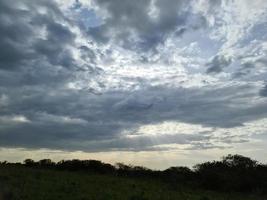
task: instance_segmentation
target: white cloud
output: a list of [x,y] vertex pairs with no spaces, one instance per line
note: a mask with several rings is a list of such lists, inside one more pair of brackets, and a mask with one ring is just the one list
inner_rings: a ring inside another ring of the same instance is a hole
[[72,117],[68,116],[57,115],[46,113],[42,112],[44,113],[39,113],[35,116],[35,120],[39,121],[41,123],[47,123],[64,124],[76,124],[80,125],[87,124],[87,121],[83,119],[79,118]]
[[129,134],[125,133],[124,134],[131,136],[135,136],[133,135],[140,136],[158,136],[166,134],[168,135],[187,134],[194,134],[204,132],[212,131],[214,129],[211,127],[204,127],[201,125],[197,125],[180,122],[172,121],[165,121],[165,122],[157,124],[154,124],[144,125],[140,127],[135,131]]
[[19,124],[30,123],[31,121],[26,117],[22,115],[7,115],[3,116],[0,116],[0,124],[4,125],[13,124]]
[[9,103],[9,99],[7,95],[6,94],[2,94],[0,97],[0,108],[3,107],[7,106]]

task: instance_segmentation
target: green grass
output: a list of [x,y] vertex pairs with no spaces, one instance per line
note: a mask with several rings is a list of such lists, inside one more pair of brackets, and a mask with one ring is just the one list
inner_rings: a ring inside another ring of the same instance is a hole
[[109,175],[99,175],[82,172],[73,172],[42,169],[33,169],[21,166],[17,166],[13,167],[9,166],[0,167],[0,200],[4,199],[25,200],[50,200],[55,199],[70,200],[249,200],[266,199],[261,197],[238,194],[226,194],[200,190],[199,191],[195,191],[182,187],[170,187],[170,185],[155,179],[147,179],[120,177]]

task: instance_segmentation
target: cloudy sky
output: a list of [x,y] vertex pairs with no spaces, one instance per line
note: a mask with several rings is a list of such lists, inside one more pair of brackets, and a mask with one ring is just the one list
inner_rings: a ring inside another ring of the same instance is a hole
[[238,153],[266,162],[267,146],[267,5],[265,0],[142,0],[0,0],[0,160],[19,161],[29,157],[36,159],[51,158],[55,160],[76,158],[87,159],[97,159],[112,163],[121,162],[143,165],[153,168],[165,168],[171,165],[192,165],[198,162],[218,158],[229,153]]

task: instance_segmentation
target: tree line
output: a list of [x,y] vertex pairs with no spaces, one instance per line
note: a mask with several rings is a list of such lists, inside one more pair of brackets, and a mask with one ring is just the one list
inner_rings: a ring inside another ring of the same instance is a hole
[[137,178],[153,178],[163,180],[175,188],[183,185],[195,188],[201,188],[218,191],[237,192],[252,192],[264,194],[267,194],[267,165],[247,157],[240,155],[228,155],[217,161],[210,161],[195,165],[192,169],[185,167],[171,167],[165,170],[153,170],[140,166],[127,165],[122,163],[118,163],[114,165],[109,164],[96,160],[80,160],[76,159],[72,160],[63,160],[58,162],[54,162],[49,159],[43,159],[39,161],[35,161],[31,159],[27,159],[22,163],[16,163],[0,162],[1,166],[15,166],[20,165],[33,168],[64,170],[75,171],[81,171],[89,173],[107,174],[111,175],[122,176]]

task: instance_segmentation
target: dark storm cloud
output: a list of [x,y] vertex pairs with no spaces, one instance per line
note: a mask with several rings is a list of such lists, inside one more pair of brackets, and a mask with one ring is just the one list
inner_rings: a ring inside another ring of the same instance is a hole
[[[41,89],[37,87],[62,87],[76,76],[76,72],[82,69],[84,73],[95,75],[99,73],[100,68],[95,69],[95,52],[85,46],[80,46],[74,42],[78,35],[71,30],[75,26],[70,19],[65,16],[63,12],[59,9],[59,5],[52,1],[41,0],[39,1],[23,0],[15,3],[7,0],[0,0],[0,44],[1,48],[0,53],[0,86],[4,86],[7,90],[12,87],[34,86],[36,90]],[[73,51],[81,53],[81,59],[74,58]],[[81,61],[86,62],[87,65],[81,64]]]
[[267,83],[260,91],[260,95],[264,97],[267,97]]
[[[95,2],[99,7],[99,9],[107,11],[107,16],[102,25],[89,29],[89,34],[99,41],[104,42],[114,39],[125,48],[130,49],[148,50],[151,48],[164,41],[168,34],[175,32],[177,36],[182,35],[187,29],[191,29],[194,27],[187,27],[187,21],[188,15],[187,10],[189,6],[188,1],[178,0],[169,0],[165,1],[155,0],[141,0],[133,1],[129,0],[121,1],[117,0],[113,1],[103,0],[96,0]],[[200,20],[198,26],[204,26],[203,21]]]
[[[89,48],[81,47],[75,43],[76,34],[71,31],[72,23],[62,12],[59,7],[55,2],[42,0],[38,1],[25,0],[19,1],[14,1],[0,0],[0,95],[1,99],[0,108],[0,119],[1,127],[5,130],[1,130],[2,146],[9,146],[40,147],[45,146],[53,148],[50,144],[53,140],[78,135],[86,129],[76,127],[83,120],[74,119],[74,124],[68,122],[70,119],[59,116],[51,119],[54,120],[45,120],[45,117],[51,117],[55,113],[60,115],[66,113],[61,105],[73,107],[67,103],[75,103],[75,100],[64,91],[65,84],[72,80],[82,68],[84,74],[93,74],[99,71],[94,69],[93,64],[94,54]],[[72,54],[71,48],[75,48],[83,54],[82,59],[86,61],[88,66],[80,66],[79,61],[75,60]],[[52,113],[52,115],[46,115],[41,113]],[[100,125],[97,130],[102,133]],[[63,123],[65,119],[67,123]],[[69,131],[65,129],[67,126]]]
[[226,58],[225,56],[217,55],[206,65],[208,66],[207,73],[218,73],[222,72],[224,68],[228,67],[231,63],[232,62],[230,58]]
[[[143,75],[125,76],[116,73],[117,68],[129,61],[121,55],[122,59],[116,64],[116,56],[112,57],[116,66],[110,70],[105,71],[105,67],[110,64],[103,59],[116,47],[134,50],[136,54],[140,55],[140,60],[133,64],[151,64],[150,56],[154,52],[146,52],[163,43],[170,34],[179,36],[202,27],[206,26],[205,18],[199,14],[188,12],[189,2],[180,0],[144,0],[133,1],[129,0],[94,0],[100,11],[108,15],[103,16],[103,22],[92,22],[87,26],[88,30],[80,30],[81,34],[86,32],[88,38],[76,38],[84,36],[74,32],[73,26],[78,29],[72,20],[68,18],[55,2],[42,0],[38,1],[25,0],[14,2],[6,0],[0,0],[0,146],[9,147],[42,148],[90,151],[103,151],[122,150],[139,151],[166,150],[174,148],[167,146],[176,144],[187,145],[192,149],[224,148],[213,143],[214,139],[222,143],[246,142],[238,138],[220,138],[212,135],[197,133],[188,134],[167,132],[157,136],[140,135],[136,137],[129,137],[140,127],[151,124],[155,125],[165,122],[178,122],[207,127],[224,129],[242,126],[247,122],[267,117],[267,108],[266,103],[258,98],[260,89],[256,84],[228,84],[194,87],[189,84],[181,87],[174,84],[170,87],[162,86],[167,82],[173,82],[171,77],[168,81],[169,74],[162,73],[162,77],[157,80],[158,84],[153,84],[150,79],[146,77],[160,72],[161,68],[155,70],[151,69]],[[207,73],[219,73],[232,63],[231,59],[217,55],[207,64],[208,68]],[[82,9],[83,5],[78,0],[70,10]],[[109,42],[111,47],[107,49],[101,49],[102,43]],[[134,82],[138,87],[134,90],[129,90],[128,85]],[[210,1],[210,7],[220,5],[219,1]],[[266,97],[266,86],[260,92],[261,97]],[[77,44],[76,39],[84,39],[84,44]],[[190,71],[181,67],[181,71],[192,75]],[[82,87],[75,87],[76,82],[80,83]],[[94,19],[99,19],[90,11]],[[257,63],[267,63],[264,59]],[[107,76],[99,77],[102,73]],[[93,85],[90,81],[98,82]],[[120,86],[113,87],[113,83]],[[183,78],[188,79],[187,74]]]
[[267,52],[263,52],[261,56],[255,55],[243,56],[239,56],[241,57],[239,58],[242,62],[242,58],[243,59],[247,61],[241,63],[239,69],[233,74],[233,78],[241,78],[247,76],[254,77],[252,76],[258,77],[256,78],[264,81],[266,78],[266,72],[261,72],[260,76],[258,73],[258,70],[261,69],[266,70],[267,68],[267,61],[265,53]]
[[[252,85],[239,85],[235,86],[227,86],[220,88],[211,88],[207,87],[200,90],[198,88],[182,89],[169,89],[161,87],[159,88],[151,88],[147,90],[138,92],[134,95],[132,94],[114,105],[116,109],[120,108],[118,112],[121,112],[121,117],[131,116],[137,119],[142,119],[145,124],[151,122],[153,123],[168,120],[176,120],[192,124],[200,124],[213,127],[220,127],[224,128],[231,127],[240,126],[244,123],[259,118],[264,118],[266,115],[265,103],[255,105],[251,107],[248,101],[242,108],[238,106],[240,101],[245,101],[257,95],[257,88]],[[149,109],[145,105],[153,105]],[[139,109],[143,106],[142,110]]]
[[0,69],[9,70],[13,70],[17,68],[21,68],[31,64],[37,60],[46,59],[51,65],[60,65],[66,67],[71,67],[74,63],[71,53],[67,47],[73,44],[75,36],[69,29],[70,28],[62,23],[68,24],[68,21],[57,7],[57,4],[50,1],[34,1],[26,0],[15,2],[5,0],[1,0],[0,3],[0,43],[1,47],[0,60]]
[[[0,137],[1,138],[0,143],[1,146],[12,147],[41,148],[61,149],[68,150],[80,150],[90,152],[100,152],[113,150],[122,151],[134,151],[157,150],[161,148],[157,145],[180,144],[191,144],[197,141],[205,141],[210,140],[208,136],[198,134],[188,135],[184,134],[174,135],[167,134],[159,136],[143,136],[130,138],[124,137],[118,134],[118,131],[123,128],[127,128],[125,123],[119,124],[114,121],[110,123],[83,123],[75,122],[78,124],[55,121],[55,116],[52,123],[48,121],[45,124],[43,118],[42,121],[36,121],[31,124],[20,124],[15,127],[6,128],[5,134],[1,132]],[[134,125],[131,124],[128,128]]]
[[160,145],[181,144],[179,145],[188,144],[194,144],[194,142],[205,141],[209,139],[209,137],[195,134],[196,135],[191,135],[181,134],[177,135],[165,134],[166,135],[154,136],[144,136],[134,137],[130,138],[126,137],[108,140],[106,140],[98,142],[93,142],[89,143],[88,147],[84,147],[90,151],[108,151],[112,150],[123,151],[150,151],[169,150],[173,148],[169,147],[164,147]]
[[[140,126],[150,124],[156,124],[165,121],[175,121],[193,124],[200,124],[204,126],[227,128],[242,126],[245,122],[266,117],[266,104],[263,103],[252,106],[248,103],[239,108],[240,101],[253,97],[256,90],[254,87],[248,85],[213,89],[208,87],[202,90],[194,89],[185,89],[151,88],[144,90],[137,91],[133,94],[126,92],[113,91],[99,96],[92,95],[86,91],[77,91],[42,88],[35,90],[31,88],[25,91],[18,89],[14,91],[4,91],[9,98],[9,102],[0,113],[6,118],[1,124],[2,128],[0,131],[0,142],[1,146],[14,146],[30,148],[36,148],[41,147],[55,149],[93,151],[126,150],[134,151],[149,150],[158,150],[162,147],[156,145],[181,144],[186,144],[200,148],[202,146],[193,144],[202,141],[208,143],[212,143],[210,135],[195,133],[189,136],[182,133],[173,136],[167,132],[165,136],[143,136],[135,138],[126,138],[121,134],[124,130],[133,131]],[[26,117],[28,121],[13,120],[14,114]],[[202,148],[211,148],[211,145],[206,145]],[[143,105],[154,105],[149,108]],[[213,148],[219,148],[215,144]],[[6,122],[10,119],[10,123]]]

